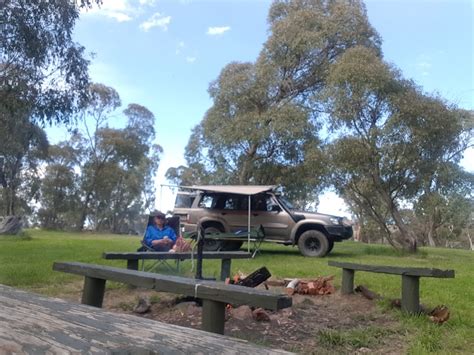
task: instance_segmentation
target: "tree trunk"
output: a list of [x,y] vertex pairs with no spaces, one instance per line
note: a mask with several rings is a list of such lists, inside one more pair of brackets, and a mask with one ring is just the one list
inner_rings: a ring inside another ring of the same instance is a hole
[[436,246],[435,242],[433,238],[434,226],[434,222],[432,221],[432,217],[429,218],[428,234],[427,234],[429,246],[433,247],[437,247]]
[[470,235],[470,233],[468,230],[467,235],[469,242],[470,246],[470,250],[473,250],[474,252],[474,245]]
[[22,229],[22,221],[21,217],[17,216],[8,216],[1,219],[0,220],[0,235],[15,235],[20,233]]
[[88,206],[91,199],[92,193],[90,192],[88,192],[86,196],[86,198],[82,208],[82,211],[81,216],[77,227],[81,232],[84,228],[85,220],[86,220],[88,212]]
[[390,212],[394,220],[396,225],[400,231],[401,237],[399,241],[402,246],[404,250],[414,253],[418,252],[417,251],[417,240],[416,236],[412,230],[404,223],[402,218],[396,206],[392,204],[390,207]]

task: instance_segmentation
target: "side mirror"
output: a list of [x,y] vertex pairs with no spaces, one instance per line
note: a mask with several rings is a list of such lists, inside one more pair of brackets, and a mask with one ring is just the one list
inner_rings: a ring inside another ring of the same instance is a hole
[[277,205],[272,205],[271,210],[273,212],[281,212],[281,207]]

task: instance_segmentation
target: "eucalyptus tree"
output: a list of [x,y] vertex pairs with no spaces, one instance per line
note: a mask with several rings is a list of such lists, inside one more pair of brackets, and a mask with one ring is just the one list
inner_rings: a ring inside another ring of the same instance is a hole
[[153,113],[143,106],[136,104],[131,104],[123,111],[128,120],[126,127],[122,129],[114,129],[106,127],[99,129],[96,134],[98,138],[98,152],[111,152],[105,161],[96,184],[91,220],[97,229],[115,232],[127,232],[131,230],[136,230],[137,221],[141,221],[141,215],[145,209],[150,209],[154,204],[154,176],[159,164],[159,156],[162,148],[154,143],[155,137],[154,123],[155,119]]
[[2,162],[0,165],[0,190],[1,214],[7,215],[15,215],[22,212],[27,212],[28,203],[32,198],[36,191],[36,185],[39,173],[38,168],[41,161],[46,158],[48,147],[48,142],[45,131],[36,124],[29,121],[26,116],[16,117],[16,120],[7,120],[0,131],[0,155]]
[[[404,203],[411,202],[424,192],[427,182],[448,163],[457,164],[472,135],[472,130],[465,124],[471,113],[451,106],[438,97],[425,94],[413,82],[403,79],[399,71],[379,58],[376,52],[365,47],[355,47],[347,51],[330,70],[326,92],[327,108],[331,118],[331,128],[336,137],[328,149],[331,160],[331,173],[332,181],[343,195],[353,200],[375,221],[386,231],[390,242],[395,246],[400,245],[407,250],[416,251],[417,237],[400,213]],[[395,240],[392,236],[398,233],[400,237]],[[391,225],[396,227],[396,233]]]
[[[60,0],[45,1],[41,0],[3,0],[1,6],[0,17],[1,29],[0,40],[2,47],[0,54],[0,112],[7,113],[12,120],[18,117],[18,112],[27,108],[29,118],[40,123],[69,123],[73,113],[77,111],[86,94],[89,83],[88,64],[84,47],[74,41],[72,36],[75,23],[79,17],[80,10],[90,8],[94,3],[101,4],[101,0],[64,1]],[[21,100],[14,105],[11,104],[12,93]]]
[[466,171],[456,164],[447,162],[429,176],[424,184],[423,191],[414,203],[414,211],[419,223],[423,226],[423,233],[426,239],[425,242],[431,246],[446,245],[446,239],[458,239],[468,224],[474,210],[472,208],[474,201],[474,174]]
[[82,229],[91,210],[91,205],[101,173],[114,150],[113,146],[105,146],[101,145],[99,132],[106,124],[112,113],[122,104],[119,95],[114,88],[101,84],[94,83],[88,88],[87,100],[79,117],[83,125],[83,132],[76,131],[74,139],[78,151],[83,151],[84,156],[81,160],[81,188],[84,193],[81,202],[81,212],[78,223],[78,228]]
[[70,142],[63,142],[49,147],[48,157],[41,182],[40,195],[39,201],[41,206],[38,211],[38,219],[43,227],[53,229],[74,229],[76,225],[78,211],[77,206],[80,205],[81,192],[79,188],[79,176],[76,168],[79,163],[78,158],[80,154],[73,146]]
[[310,98],[323,89],[330,67],[344,51],[356,45],[365,45],[379,51],[381,39],[368,22],[364,5],[359,1],[344,2],[315,0],[311,1],[293,0],[289,1],[275,1],[271,6],[268,19],[270,34],[259,56],[254,63],[231,63],[223,68],[218,78],[210,84],[209,91],[213,103],[198,126],[194,128],[184,155],[189,166],[170,169],[167,176],[177,182],[192,179],[197,182],[256,184],[282,184],[286,186],[291,197],[303,201],[301,205],[321,188],[326,165],[320,148],[321,142],[318,133],[321,127],[318,106]]

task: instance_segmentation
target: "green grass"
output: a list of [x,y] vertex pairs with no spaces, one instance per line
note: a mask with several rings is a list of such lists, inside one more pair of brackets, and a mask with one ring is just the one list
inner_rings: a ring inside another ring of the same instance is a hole
[[[292,277],[304,278],[325,275],[335,275],[335,285],[340,286],[341,269],[327,266],[329,260],[383,265],[429,267],[445,269],[454,269],[456,273],[455,279],[420,278],[420,299],[423,304],[430,307],[442,304],[447,305],[451,312],[451,319],[443,325],[434,325],[425,317],[408,316],[396,311],[389,311],[386,303],[381,302],[380,307],[386,311],[393,312],[400,320],[402,331],[408,333],[409,352],[413,354],[433,353],[471,353],[474,346],[474,253],[470,251],[432,248],[424,248],[416,255],[400,253],[387,246],[362,244],[353,242],[345,242],[336,244],[332,253],[327,258],[306,258],[301,256],[296,248],[267,244],[263,245],[262,252],[253,260],[233,260],[231,271],[249,273],[262,266],[266,266],[274,276],[279,278]],[[0,237],[0,283],[20,288],[32,290],[51,295],[63,294],[68,286],[81,280],[78,276],[52,271],[52,262],[57,261],[77,261],[125,267],[125,261],[111,261],[102,259],[102,253],[106,251],[134,251],[139,245],[139,237],[100,234],[52,232],[52,231],[30,230],[21,238],[13,237]],[[400,298],[401,276],[360,272],[356,272],[355,285],[362,284],[387,298]],[[364,333],[355,333],[338,338],[338,333],[319,335],[329,342],[370,342],[379,338],[380,334],[374,330],[364,339]],[[220,261],[205,260],[203,273],[207,277],[219,277]],[[182,263],[181,274],[192,277],[191,262]],[[109,287],[122,287],[112,283]]]
[[377,345],[382,342],[384,337],[394,333],[395,331],[391,329],[386,329],[378,327],[364,327],[366,328],[361,328],[349,330],[334,330],[332,329],[320,331],[318,335],[318,343],[328,349],[335,350],[334,348],[349,346],[351,348],[359,349],[360,348],[369,348]]

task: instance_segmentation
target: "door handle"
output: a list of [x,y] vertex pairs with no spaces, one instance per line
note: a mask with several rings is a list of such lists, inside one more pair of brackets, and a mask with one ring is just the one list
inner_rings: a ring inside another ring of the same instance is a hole
[[228,213],[222,212],[221,211],[221,215],[226,215]]
[[251,214],[254,216],[258,216],[260,214],[256,213]]

